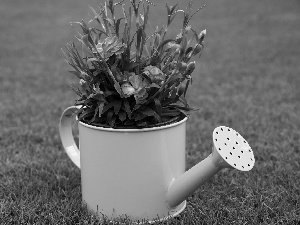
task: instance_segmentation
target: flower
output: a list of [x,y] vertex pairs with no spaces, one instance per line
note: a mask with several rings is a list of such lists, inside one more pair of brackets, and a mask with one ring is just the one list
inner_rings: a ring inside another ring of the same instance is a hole
[[151,80],[152,82],[157,83],[161,83],[165,81],[166,77],[166,75],[158,68],[154,66],[150,65],[150,66],[145,67],[143,73],[148,76]]
[[108,37],[101,41],[96,45],[97,51],[101,56],[102,57],[106,59],[113,55],[114,54],[119,55],[124,52],[126,45],[121,42],[116,36],[112,36],[114,37]]
[[130,83],[125,83],[121,85],[121,88],[123,93],[125,97],[128,97],[135,93],[135,90]]

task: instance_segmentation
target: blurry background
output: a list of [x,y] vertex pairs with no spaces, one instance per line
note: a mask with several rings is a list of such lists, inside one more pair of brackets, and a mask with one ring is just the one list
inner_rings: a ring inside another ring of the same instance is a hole
[[[256,164],[252,171],[246,173],[230,170],[224,170],[203,186],[189,199],[187,210],[171,223],[191,221],[195,224],[208,223],[235,224],[298,224],[300,220],[300,92],[300,0],[242,0],[206,1],[194,1],[194,9],[207,5],[193,19],[191,24],[194,29],[200,31],[206,28],[205,49],[200,59],[196,58],[197,68],[193,75],[193,85],[189,88],[188,97],[191,105],[200,107],[199,111],[193,113],[188,122],[187,133],[187,169],[211,153],[212,132],[215,127],[222,125],[232,127],[245,137],[255,152]],[[92,217],[81,207],[80,172],[67,158],[60,141],[58,131],[58,121],[63,110],[74,103],[76,95],[65,86],[79,81],[66,71],[71,68],[62,60],[60,50],[70,41],[75,41],[75,31],[69,23],[83,20],[88,21],[92,14],[88,5],[97,8],[99,1],[85,0],[53,0],[49,1],[35,0],[0,0],[0,221],[21,223],[36,221],[57,224],[91,223]],[[153,1],[158,7],[153,10],[150,19],[152,28],[165,24],[166,18],[165,2],[174,5],[179,1]],[[182,18],[179,14],[170,30],[170,34],[175,35],[180,32]],[[185,7],[188,1],[180,1],[181,8]]]

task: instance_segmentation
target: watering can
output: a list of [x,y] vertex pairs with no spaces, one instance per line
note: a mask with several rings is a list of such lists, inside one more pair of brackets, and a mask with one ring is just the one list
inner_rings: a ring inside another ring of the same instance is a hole
[[237,132],[233,129],[225,126],[220,126],[214,129],[212,137],[212,153],[206,158],[187,171],[185,169],[186,125],[187,118],[172,124],[157,127],[137,129],[117,129],[92,126],[78,120],[79,136],[79,149],[76,144],[72,132],[72,115],[77,107],[73,106],[66,109],[61,116],[59,127],[62,143],[67,154],[74,164],[81,169],[82,198],[88,209],[93,213],[111,220],[115,220],[126,217],[133,221],[161,221],[176,216],[186,208],[186,199],[217,172],[224,168],[234,168],[241,171],[250,171],[255,163],[253,152],[247,141]]

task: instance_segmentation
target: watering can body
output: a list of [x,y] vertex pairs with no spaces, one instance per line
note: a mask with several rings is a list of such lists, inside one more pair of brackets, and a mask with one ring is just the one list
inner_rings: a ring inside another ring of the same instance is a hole
[[223,126],[215,128],[213,135],[213,143],[212,154],[187,171],[185,169],[186,125],[187,118],[171,124],[158,127],[138,129],[119,129],[96,127],[79,121],[79,150],[74,141],[71,123],[75,107],[69,107],[63,113],[59,125],[61,139],[65,150],[70,158],[81,170],[82,198],[88,209],[94,213],[112,220],[127,218],[133,221],[161,221],[177,215],[184,210],[186,203],[185,199],[223,168],[233,168],[243,171],[251,171],[255,161],[253,152],[248,143],[240,134],[231,128]]
[[169,186],[174,179],[185,172],[185,160],[186,118],[174,124],[156,128],[138,129],[117,129],[96,127],[79,122],[79,152],[76,148],[70,129],[71,118],[65,116],[71,114],[73,108],[69,108],[65,112],[60,125],[62,141],[69,156],[81,170],[82,198],[89,210],[101,216],[103,215],[109,219],[114,220],[124,216],[134,221],[146,219],[150,221],[157,220],[162,220],[179,214],[186,206],[185,200],[172,208],[168,203],[166,197]]

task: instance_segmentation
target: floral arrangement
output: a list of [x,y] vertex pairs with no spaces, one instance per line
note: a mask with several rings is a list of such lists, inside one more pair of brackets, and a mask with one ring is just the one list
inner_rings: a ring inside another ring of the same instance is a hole
[[[167,12],[167,24],[161,28],[158,28],[150,34],[145,34],[149,19],[149,9],[155,5],[147,0],[130,0],[130,6],[126,11],[124,1],[116,3],[112,0],[106,0],[104,4],[100,6],[98,11],[90,7],[93,13],[93,19],[87,23],[83,21],[73,23],[78,34],[75,36],[82,45],[78,49],[73,42],[69,43],[62,52],[65,60],[74,70],[70,72],[79,78],[79,86],[73,85],[69,86],[79,97],[75,104],[82,106],[75,112],[80,121],[97,126],[117,128],[138,128],[156,126],[161,124],[170,123],[189,115],[190,110],[195,110],[189,106],[185,97],[189,85],[192,81],[191,75],[195,68],[195,62],[190,60],[195,56],[201,55],[203,48],[203,41],[206,34],[206,29],[199,34],[189,26],[190,20],[201,8],[192,13],[192,0],[188,4],[185,10],[179,10],[179,5],[171,6],[166,4]],[[174,39],[166,39],[166,34],[170,25],[178,13],[183,13],[183,23],[179,34]],[[116,19],[116,7],[120,7],[124,17]],[[81,33],[77,30],[76,26],[81,27]],[[97,24],[93,28],[91,24]]]

